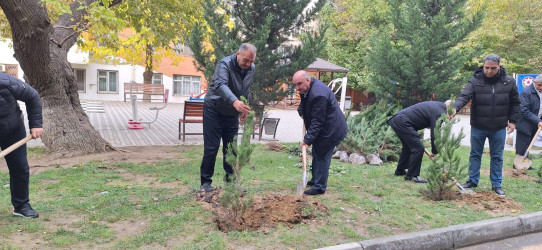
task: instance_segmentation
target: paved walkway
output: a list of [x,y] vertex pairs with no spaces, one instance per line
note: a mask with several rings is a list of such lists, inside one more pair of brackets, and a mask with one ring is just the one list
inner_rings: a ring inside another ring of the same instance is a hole
[[[87,114],[91,123],[94,127],[102,136],[106,140],[116,147],[136,146],[161,145],[203,144],[203,135],[187,135],[185,143],[178,139],[178,120],[182,115],[184,104],[180,103],[170,103],[163,109],[159,111],[158,119],[150,125],[144,124],[144,129],[138,130],[128,129],[128,120],[133,118],[133,110],[131,102],[102,101],[103,109],[87,110]],[[296,110],[277,110],[268,110],[268,117],[280,118],[275,139],[281,142],[300,142],[302,138],[303,129],[303,121],[298,115]],[[140,102],[137,104],[138,116],[141,121],[151,121],[155,119],[156,111],[148,109],[152,107],[162,107],[163,103],[146,103]],[[193,131],[202,131],[202,124],[187,124],[186,128],[188,132]],[[261,143],[265,143],[274,140],[272,135],[266,135],[264,130]],[[33,140],[29,142],[29,146],[41,146],[44,144],[39,140]],[[258,143],[257,135],[252,141]]]

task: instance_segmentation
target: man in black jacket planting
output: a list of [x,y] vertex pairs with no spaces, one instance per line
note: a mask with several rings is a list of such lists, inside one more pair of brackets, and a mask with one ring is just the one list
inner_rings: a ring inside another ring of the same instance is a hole
[[200,169],[201,190],[206,191],[212,191],[213,187],[211,186],[216,158],[221,140],[223,144],[223,166],[226,173],[226,182],[232,181],[233,170],[232,166],[226,162],[226,157],[229,143],[237,143],[232,140],[238,133],[240,118],[242,123],[250,111],[250,107],[244,104],[240,99],[241,96],[248,98],[250,87],[254,80],[255,66],[253,63],[256,57],[257,48],[253,45],[248,43],[243,43],[235,54],[222,59],[217,65],[204,100],[203,121],[204,147],[204,153]]
[[292,79],[295,86],[296,90],[300,95],[301,101],[298,111],[299,115],[303,118],[305,127],[307,131],[301,144],[301,147],[306,147],[313,146],[312,154],[313,158],[312,165],[312,179],[306,184],[313,185],[311,189],[304,191],[305,195],[316,195],[325,193],[327,187],[327,183],[331,158],[335,147],[343,140],[347,133],[347,128],[345,116],[339,107],[335,96],[329,87],[319,80],[310,77],[307,72],[302,70],[295,73]]
[[505,68],[500,65],[500,57],[494,53],[485,57],[483,61],[483,65],[474,72],[474,76],[471,78],[454,103],[454,114],[462,108],[472,99],[470,120],[471,128],[471,151],[469,161],[469,177],[466,183],[462,186],[465,188],[472,188],[477,187],[480,177],[481,158],[486,138],[488,138],[489,142],[491,160],[490,161],[490,179],[493,191],[499,195],[504,196],[505,194],[501,185],[502,179],[503,155],[506,133],[512,133],[519,118],[519,100],[518,91],[515,83],[515,79],[507,75]]
[[[4,150],[26,136],[26,131],[22,112],[16,100],[24,102],[26,106],[27,113],[27,117],[32,138],[40,138],[43,132],[42,123],[42,107],[40,98],[37,91],[26,83],[16,78],[0,72],[0,148]],[[5,156],[5,159],[9,170],[10,182],[11,201],[14,208],[13,215],[22,217],[31,218],[39,217],[39,214],[33,209],[29,203],[29,165],[27,159],[27,150],[25,144]]]
[[404,179],[413,181],[417,183],[427,183],[427,181],[419,177],[423,155],[425,148],[418,135],[417,131],[426,128],[430,128],[432,153],[429,158],[433,158],[438,152],[434,143],[434,130],[436,122],[441,115],[446,113],[449,101],[445,103],[434,101],[425,101],[406,108],[400,111],[387,121],[402,142],[402,150],[399,159],[395,175],[406,175]]

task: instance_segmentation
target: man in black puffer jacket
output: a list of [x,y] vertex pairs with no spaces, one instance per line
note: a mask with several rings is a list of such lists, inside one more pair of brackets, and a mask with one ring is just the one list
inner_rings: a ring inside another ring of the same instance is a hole
[[[42,106],[38,92],[29,85],[18,79],[4,73],[0,73],[0,147],[3,150],[25,137],[26,133],[22,112],[16,100],[25,102],[29,122],[30,132],[33,138],[40,138],[43,132],[42,125]],[[14,208],[13,215],[23,217],[39,217],[39,214],[29,205],[29,166],[27,160],[27,150],[25,144],[5,156],[6,162],[9,170],[10,178],[11,201]]]
[[490,179],[493,191],[502,196],[505,195],[501,185],[502,179],[503,155],[506,133],[512,133],[519,118],[519,100],[518,91],[515,83],[515,79],[507,75],[505,68],[500,65],[500,57],[494,53],[485,57],[482,66],[474,72],[474,77],[471,78],[454,103],[454,111],[457,112],[472,100],[470,121],[471,125],[471,151],[469,161],[469,177],[466,183],[462,187],[469,188],[477,187],[480,177],[481,158],[486,138],[489,138],[490,154],[491,158],[490,165]]
[[303,192],[307,195],[318,195],[326,192],[330,164],[332,155],[335,148],[344,138],[348,132],[345,116],[339,107],[335,96],[329,87],[319,80],[310,77],[307,72],[300,70],[295,73],[292,79],[295,86],[296,90],[300,95],[301,101],[298,112],[304,121],[304,124],[307,131],[300,146],[307,148],[312,145],[313,147],[312,154],[313,158],[312,163],[312,178],[307,184],[313,187]]

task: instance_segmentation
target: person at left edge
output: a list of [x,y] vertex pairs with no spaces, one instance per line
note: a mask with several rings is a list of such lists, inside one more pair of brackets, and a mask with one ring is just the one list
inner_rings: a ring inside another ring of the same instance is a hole
[[[43,132],[42,123],[42,107],[40,98],[36,90],[26,83],[14,77],[4,73],[0,73],[0,148],[4,150],[25,137],[26,133],[23,114],[16,100],[24,102],[26,107],[30,131],[32,138],[40,138]],[[28,218],[35,218],[39,217],[38,212],[33,209],[29,202],[29,165],[27,159],[27,149],[25,144],[5,156],[5,159],[9,170],[10,182],[11,202],[14,208],[13,215]]]
[[219,61],[217,65],[204,100],[203,121],[204,153],[200,169],[201,190],[208,192],[213,190],[212,183],[212,179],[216,159],[221,139],[223,144],[223,166],[226,173],[225,180],[229,183],[233,177],[233,167],[225,161],[228,149],[227,145],[233,142],[234,137],[238,134],[239,124],[240,119],[242,123],[250,111],[250,107],[239,100],[241,96],[245,96],[248,100],[250,87],[254,80],[255,68],[254,62],[257,50],[254,45],[247,43],[243,43],[235,54],[226,57]]

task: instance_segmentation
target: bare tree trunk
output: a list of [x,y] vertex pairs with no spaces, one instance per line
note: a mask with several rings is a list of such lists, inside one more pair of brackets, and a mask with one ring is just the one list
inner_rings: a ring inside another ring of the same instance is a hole
[[44,134],[42,139],[48,151],[55,154],[70,156],[104,152],[113,148],[108,142],[104,140],[91,124],[87,116],[80,105],[75,77],[70,64],[67,59],[67,52],[75,43],[79,32],[65,27],[74,27],[85,13],[76,9],[79,5],[77,1],[71,6],[73,14],[62,16],[54,27],[51,23],[46,10],[41,1],[35,0],[30,1],[2,0],[0,6],[8,18],[12,33],[15,56],[25,73],[25,80],[39,92],[43,104]]
[[[145,52],[146,59],[145,62],[145,72],[143,73],[144,81],[145,84],[152,84],[153,70],[152,72],[153,56],[153,48],[151,44],[147,44],[147,46]],[[146,101],[150,102],[151,96],[150,94],[144,94],[143,96],[143,100]]]

